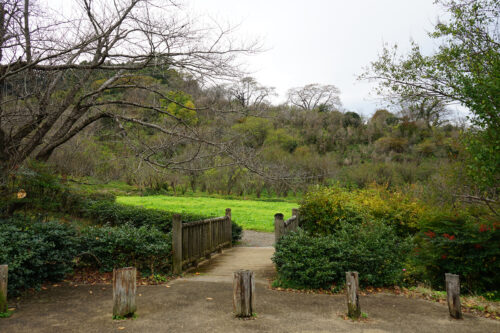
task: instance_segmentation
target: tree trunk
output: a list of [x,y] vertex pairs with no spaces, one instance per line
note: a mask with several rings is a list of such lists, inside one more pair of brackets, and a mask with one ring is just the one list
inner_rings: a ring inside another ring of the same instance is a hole
[[136,293],[136,267],[126,267],[128,268],[116,269],[113,270],[113,316],[126,317],[132,316],[136,310],[136,303],[135,299]]
[[240,270],[233,273],[233,306],[234,312],[237,317],[250,317],[254,314],[255,291],[255,286],[254,275],[253,271],[247,270]]

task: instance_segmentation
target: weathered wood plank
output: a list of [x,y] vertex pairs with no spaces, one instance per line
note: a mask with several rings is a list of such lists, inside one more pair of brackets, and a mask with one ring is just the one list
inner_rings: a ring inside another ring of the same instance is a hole
[[7,302],[7,297],[8,275],[8,265],[0,265],[0,313],[6,313],[8,309]]
[[358,272],[354,272],[348,271],[350,272],[346,272],[346,286],[347,296],[348,316],[351,318],[360,318],[361,312],[359,300],[359,296],[358,292],[359,286]]
[[447,272],[445,275],[447,298],[447,300],[450,316],[456,319],[461,319],[463,318],[461,310],[460,293],[460,286],[459,275],[452,274]]
[[113,272],[113,316],[125,317],[133,315],[136,310],[136,303],[135,299],[136,293],[136,267],[126,267],[128,268],[114,269]]
[[172,258],[173,262],[173,274],[180,274],[182,271],[182,264],[183,256],[182,252],[183,248],[183,231],[181,218],[182,217],[178,214],[173,215],[172,228],[172,246],[173,254]]
[[224,241],[229,241],[229,245],[228,247],[232,248],[232,221],[231,210],[230,208],[226,208],[225,213],[226,218],[227,216],[226,229],[226,240]]
[[255,282],[254,275],[253,271],[247,270],[240,270],[233,273],[233,307],[235,315],[239,317],[248,317],[252,316],[255,310]]
[[274,223],[275,227],[275,243],[277,244],[279,240],[283,234],[284,228],[284,222],[283,218],[284,218],[283,214],[279,213],[278,213],[274,215],[275,221]]

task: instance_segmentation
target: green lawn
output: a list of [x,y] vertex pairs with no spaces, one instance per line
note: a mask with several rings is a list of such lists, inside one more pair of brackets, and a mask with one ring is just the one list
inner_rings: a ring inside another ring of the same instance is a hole
[[298,208],[298,204],[287,202],[273,202],[250,200],[225,199],[202,197],[180,197],[156,195],[157,196],[121,196],[117,197],[117,202],[123,204],[140,206],[146,208],[162,209],[170,211],[194,213],[210,216],[223,216],[226,208],[231,208],[232,212],[232,218],[245,229],[270,232],[274,231],[274,214],[279,213],[283,213],[286,219],[290,217],[292,208]]

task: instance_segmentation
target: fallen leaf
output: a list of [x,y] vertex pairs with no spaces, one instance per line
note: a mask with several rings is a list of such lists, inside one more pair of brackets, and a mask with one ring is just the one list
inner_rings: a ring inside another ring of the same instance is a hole
[[139,296],[142,296],[142,294],[139,294]]
[[168,288],[172,287],[169,285],[164,286],[167,288]]
[[196,272],[195,275],[200,275],[200,273],[198,272]]
[[47,288],[45,287],[41,287],[42,290],[47,290]]
[[210,297],[208,297],[207,296],[206,300],[210,301],[214,299]]
[[89,294],[93,294],[93,292],[91,291],[89,291]]
[[124,327],[118,327],[118,330],[124,330],[126,328]]
[[17,309],[15,308],[8,308],[8,311],[14,311]]
[[59,287],[61,285],[55,284],[54,283],[53,287]]

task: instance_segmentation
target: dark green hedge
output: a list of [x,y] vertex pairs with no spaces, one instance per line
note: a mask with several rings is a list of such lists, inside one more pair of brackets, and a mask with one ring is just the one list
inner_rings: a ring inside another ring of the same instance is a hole
[[39,288],[44,281],[57,281],[62,279],[66,274],[72,270],[73,260],[77,254],[79,246],[79,240],[77,232],[73,227],[55,222],[32,221],[21,217],[6,219],[0,219],[0,264],[9,264],[9,274],[8,291],[12,296],[22,289],[31,288]]
[[393,285],[402,279],[404,265],[411,246],[410,241],[399,239],[392,228],[381,223],[368,223],[363,225],[355,224],[346,224],[333,235],[323,236],[311,236],[301,230],[286,235],[278,242],[273,259],[277,269],[279,282],[284,285],[295,288],[330,288],[332,284],[341,285],[345,284],[345,271],[359,271],[360,286],[380,286]]
[[121,267],[134,266],[140,271],[152,274],[156,272],[166,272],[170,271],[172,246],[171,245],[171,234],[161,232],[157,228],[144,226],[137,228],[127,224],[119,227],[87,227],[81,231],[80,244],[82,252],[79,262],[86,264],[104,271],[111,271],[116,267]]

